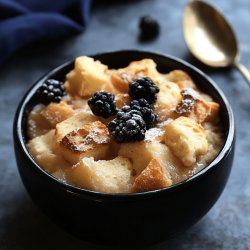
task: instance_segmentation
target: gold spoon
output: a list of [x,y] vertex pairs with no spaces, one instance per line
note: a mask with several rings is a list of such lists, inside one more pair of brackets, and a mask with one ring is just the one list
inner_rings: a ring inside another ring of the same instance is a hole
[[204,1],[198,0],[190,0],[184,11],[183,26],[184,38],[192,54],[199,60],[208,66],[217,67],[221,67],[234,66],[241,72],[250,85],[250,73],[246,67],[239,63],[240,54],[236,37],[231,27],[221,12],[213,6]]

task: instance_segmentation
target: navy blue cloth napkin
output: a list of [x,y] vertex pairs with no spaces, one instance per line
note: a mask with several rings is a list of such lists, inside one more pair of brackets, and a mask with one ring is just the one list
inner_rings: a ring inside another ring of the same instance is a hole
[[41,40],[42,39],[49,39],[68,35],[84,31],[84,30],[89,19],[89,15],[91,0],[0,0],[0,64],[13,52],[32,42]]

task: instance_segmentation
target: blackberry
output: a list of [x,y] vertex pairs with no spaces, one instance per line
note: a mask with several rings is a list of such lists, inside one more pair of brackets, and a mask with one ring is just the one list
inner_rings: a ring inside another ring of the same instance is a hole
[[116,114],[117,112],[116,107],[115,98],[114,94],[105,92],[104,91],[100,91],[98,92],[97,92],[88,100],[88,104],[94,115],[104,117],[102,118],[107,118]]
[[143,40],[150,40],[156,38],[160,31],[160,27],[157,21],[150,16],[148,15],[141,17],[139,22],[140,34],[140,39]]
[[157,114],[153,111],[151,107],[145,99],[140,99],[138,100],[133,100],[130,105],[132,110],[137,110],[141,112],[143,120],[144,120],[146,125],[146,129],[148,129],[152,128],[154,124],[157,120],[158,118]]
[[142,117],[142,115],[140,111],[136,110],[132,110],[130,106],[125,106],[117,113],[117,117],[108,124],[108,129],[113,139],[118,143],[131,142],[143,140],[145,137],[146,129],[146,125]]
[[159,92],[159,89],[149,77],[141,77],[143,78],[139,78],[132,82],[129,86],[129,94],[131,98],[137,100],[142,98],[147,100],[146,101],[150,104],[154,104],[156,102],[157,98],[156,94]]
[[62,97],[66,95],[66,93],[64,87],[64,83],[60,81],[53,79],[47,79],[38,90],[37,92],[40,96],[38,97],[42,98],[42,102],[45,104],[47,104],[51,102],[57,102],[57,103],[61,101]]

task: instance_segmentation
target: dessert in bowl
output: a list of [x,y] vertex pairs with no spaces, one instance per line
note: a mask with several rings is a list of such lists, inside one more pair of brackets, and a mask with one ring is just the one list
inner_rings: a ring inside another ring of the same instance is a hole
[[126,68],[110,69],[99,61],[87,56],[82,56],[75,59],[74,68],[67,74],[65,83],[52,79],[46,80],[37,92],[45,105],[40,103],[32,109],[28,118],[28,125],[27,132],[30,139],[27,144],[29,151],[37,163],[46,171],[62,181],[82,188],[100,192],[122,193],[135,192],[143,192],[166,187],[187,179],[206,166],[217,156],[222,147],[224,141],[219,112],[219,103],[213,101],[212,97],[202,92],[187,73],[177,69],[165,74],[158,72],[156,63],[150,58],[130,62]]
[[[232,111],[224,96],[210,79],[190,65],[172,57],[151,53],[135,51],[122,51],[97,55],[93,57],[81,57],[52,71],[40,80],[28,93],[19,106],[14,125],[14,134],[16,141],[16,155],[20,173],[27,189],[35,203],[57,223],[70,232],[84,239],[98,242],[128,244],[146,244],[165,239],[193,224],[207,212],[217,199],[223,189],[231,169],[234,140],[234,124]],[[48,98],[49,85],[54,82],[62,91],[55,91],[54,97],[60,96],[58,100]],[[64,83],[66,93],[62,95],[63,89],[58,81]]]

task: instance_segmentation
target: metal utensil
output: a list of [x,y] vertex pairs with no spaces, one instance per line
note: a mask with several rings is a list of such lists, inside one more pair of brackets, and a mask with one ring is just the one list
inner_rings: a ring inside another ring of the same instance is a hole
[[221,67],[234,66],[241,72],[250,85],[250,73],[246,67],[239,63],[240,55],[238,44],[236,37],[233,30],[221,12],[213,6],[204,1],[198,0],[192,0],[185,6],[183,21],[183,32],[186,43],[192,54],[199,60],[208,66],[217,67]]

